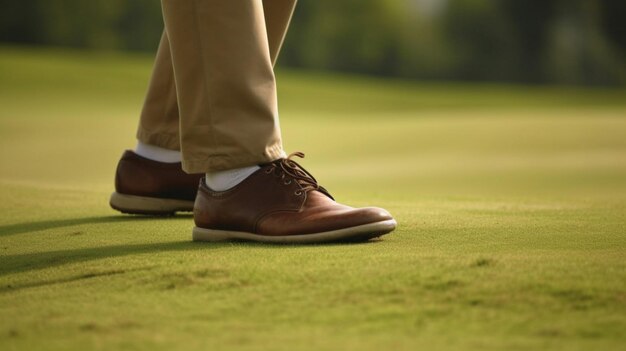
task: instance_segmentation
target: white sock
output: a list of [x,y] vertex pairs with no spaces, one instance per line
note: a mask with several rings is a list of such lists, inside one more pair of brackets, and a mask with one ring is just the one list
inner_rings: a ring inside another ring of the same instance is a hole
[[143,157],[154,161],[166,163],[174,163],[181,162],[181,155],[180,151],[166,149],[152,145],[146,144],[138,141],[135,151],[135,153]]
[[206,173],[206,183],[209,188],[215,191],[224,191],[229,189],[239,184],[249,176],[261,168],[256,165],[253,166],[240,168],[208,173]]

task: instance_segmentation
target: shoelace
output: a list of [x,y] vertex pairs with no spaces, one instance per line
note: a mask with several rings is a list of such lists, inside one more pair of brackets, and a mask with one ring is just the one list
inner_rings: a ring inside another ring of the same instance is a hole
[[[333,198],[324,187],[320,186],[317,181],[309,172],[291,158],[295,157],[304,158],[305,154],[301,152],[293,152],[286,158],[279,159],[271,163],[271,167],[266,170],[267,174],[272,172],[283,179],[289,177],[296,181],[301,187],[301,189],[295,191],[294,195],[301,195],[304,191],[304,193],[315,190],[319,191],[330,197],[332,199]],[[291,183],[291,179],[288,179],[283,182],[287,185]]]

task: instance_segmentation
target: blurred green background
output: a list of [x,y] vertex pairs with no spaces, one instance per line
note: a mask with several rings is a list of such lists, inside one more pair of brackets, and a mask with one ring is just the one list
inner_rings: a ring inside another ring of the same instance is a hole
[[[428,79],[478,80],[597,85],[626,84],[626,1],[619,0],[300,0],[280,62],[284,66]],[[156,0],[0,0],[0,41],[106,50],[155,51],[162,29],[160,2]]]

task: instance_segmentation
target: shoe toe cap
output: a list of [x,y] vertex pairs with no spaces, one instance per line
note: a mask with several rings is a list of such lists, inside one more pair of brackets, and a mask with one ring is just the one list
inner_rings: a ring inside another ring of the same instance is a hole
[[372,223],[385,221],[389,220],[393,220],[392,215],[386,210],[381,208],[375,207],[367,207],[363,208],[355,209],[355,217],[357,217],[362,224]]

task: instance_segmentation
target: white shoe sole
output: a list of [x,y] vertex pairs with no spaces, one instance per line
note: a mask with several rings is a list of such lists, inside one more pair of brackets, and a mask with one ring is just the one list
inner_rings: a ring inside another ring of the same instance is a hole
[[173,215],[177,212],[192,212],[194,205],[193,201],[147,197],[122,194],[115,192],[110,196],[110,207],[123,213],[132,214],[155,215]]
[[252,241],[268,243],[289,244],[295,244],[318,243],[342,241],[365,241],[388,233],[394,230],[397,224],[395,220],[391,219],[383,221],[335,230],[317,233],[295,235],[275,236],[262,235],[245,232],[216,230],[194,227],[192,237],[194,241],[221,242],[221,241],[240,240]]

